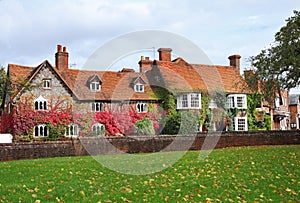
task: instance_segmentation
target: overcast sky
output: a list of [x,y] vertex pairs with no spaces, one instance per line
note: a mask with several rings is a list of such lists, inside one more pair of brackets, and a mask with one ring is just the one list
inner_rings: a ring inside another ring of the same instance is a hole
[[[214,64],[228,65],[228,56],[232,54],[240,54],[242,58],[242,68],[249,68],[245,60],[250,56],[258,54],[260,50],[265,48],[274,41],[274,34],[284,25],[287,18],[293,15],[293,10],[300,10],[300,0],[211,0],[207,1],[201,0],[190,1],[186,0],[152,0],[148,1],[126,0],[0,0],[0,23],[1,27],[0,38],[0,64],[6,67],[8,63],[13,63],[31,66],[36,66],[47,59],[54,65],[54,56],[57,44],[61,44],[68,48],[70,63],[74,67],[80,69],[91,54],[105,43],[123,34],[147,29],[167,31],[178,34],[190,40],[202,49]],[[138,58],[131,62],[133,66],[137,66]],[[126,62],[124,66],[131,65]]]

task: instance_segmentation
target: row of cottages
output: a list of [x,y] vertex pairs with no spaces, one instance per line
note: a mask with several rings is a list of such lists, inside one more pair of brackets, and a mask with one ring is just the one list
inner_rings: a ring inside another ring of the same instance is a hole
[[[140,113],[148,111],[150,105],[157,105],[164,102],[164,98],[159,95],[157,89],[163,88],[177,97],[177,109],[189,110],[192,109],[202,109],[201,100],[204,93],[212,93],[216,90],[224,92],[227,98],[226,107],[241,110],[235,114],[233,121],[233,130],[238,131],[247,131],[247,117],[246,113],[247,105],[247,96],[246,83],[240,75],[240,55],[229,56],[230,66],[219,66],[195,64],[190,64],[181,58],[171,59],[171,48],[159,48],[159,60],[152,60],[148,57],[141,57],[139,63],[140,71],[136,72],[132,69],[125,68],[120,71],[107,71],[85,70],[71,69],[68,64],[69,55],[65,47],[58,45],[55,57],[55,67],[46,60],[36,67],[31,67],[13,64],[8,64],[9,90],[5,96],[5,100],[2,107],[11,114],[16,112],[18,103],[26,101],[35,111],[47,111],[51,108],[59,103],[65,108],[72,108],[73,112],[127,111],[125,110],[132,110]],[[35,137],[46,136],[47,131],[44,125],[39,125],[34,128],[33,133]],[[78,126],[71,126],[72,135],[78,135]],[[218,105],[212,100],[208,108],[217,108]],[[100,124],[98,124],[91,129],[105,128]]]
[[[285,90],[277,90],[271,103],[266,101],[267,100],[261,99],[258,103],[256,107],[259,122],[263,120],[265,115],[269,115],[271,124],[271,130],[295,130],[300,128],[299,120],[296,119],[300,114],[297,107],[297,100],[296,95],[290,97],[289,92]],[[245,81],[249,80],[255,74],[253,70],[244,70]],[[254,91],[261,92],[261,82],[257,82],[259,83],[254,87]]]

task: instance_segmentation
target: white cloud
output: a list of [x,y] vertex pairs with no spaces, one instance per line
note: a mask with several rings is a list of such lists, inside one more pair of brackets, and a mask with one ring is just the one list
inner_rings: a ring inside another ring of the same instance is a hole
[[173,32],[186,37],[195,43],[207,53],[213,62],[220,64],[228,64],[228,55],[234,53],[241,54],[244,59],[253,55],[273,41],[273,36],[285,22],[286,18],[292,15],[292,10],[299,8],[298,0],[279,0],[275,2],[271,0],[247,0],[243,1],[233,0],[222,1],[218,0],[205,1],[155,0],[150,1],[118,0],[111,1],[107,0],[47,0],[43,1],[35,0],[1,0],[0,5],[1,9],[0,18],[1,27],[0,38],[0,64],[19,63],[26,65],[37,65],[45,59],[49,59],[53,64],[56,45],[60,43],[68,47],[71,63],[77,63],[77,68],[81,67],[89,55],[100,46],[112,38],[128,32],[147,29],[153,29]]

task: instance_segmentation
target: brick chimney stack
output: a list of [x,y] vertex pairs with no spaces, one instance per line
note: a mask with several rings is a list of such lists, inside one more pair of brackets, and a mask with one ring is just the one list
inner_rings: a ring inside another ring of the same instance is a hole
[[69,57],[68,53],[66,49],[66,47],[61,48],[63,47],[61,45],[57,45],[57,53],[55,55],[55,64],[57,69],[60,70],[67,70],[68,68],[68,57]]
[[141,60],[139,62],[140,69],[140,73],[144,73],[152,68],[153,61],[148,57],[141,56]]
[[160,48],[159,50],[158,48],[159,56],[159,60],[162,61],[171,61],[171,53],[172,49],[170,48]]
[[228,57],[228,58],[230,62],[230,66],[232,66],[238,70],[240,73],[240,60],[241,56],[239,55],[232,55]]

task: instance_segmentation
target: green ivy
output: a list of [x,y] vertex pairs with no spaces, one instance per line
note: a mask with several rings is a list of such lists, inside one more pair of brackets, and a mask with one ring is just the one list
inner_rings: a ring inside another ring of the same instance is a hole
[[264,110],[263,114],[263,119],[262,121],[258,121],[258,114],[257,107],[260,107],[261,99],[262,101],[262,96],[260,93],[256,92],[253,93],[247,96],[247,109],[248,125],[248,129],[251,130],[271,130],[271,118],[269,115],[268,116]]

